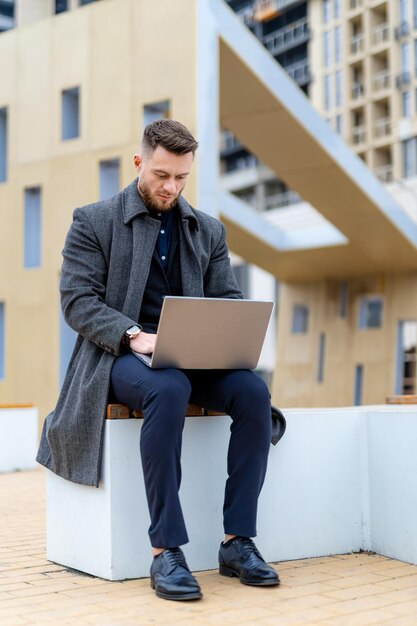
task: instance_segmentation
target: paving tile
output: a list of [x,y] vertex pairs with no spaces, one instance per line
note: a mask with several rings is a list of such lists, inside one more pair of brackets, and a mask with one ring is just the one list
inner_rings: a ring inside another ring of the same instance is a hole
[[258,622],[264,626],[308,625],[313,626],[365,626],[369,624],[396,626],[417,625],[417,567],[378,555],[366,553],[340,555],[291,561],[274,564],[282,577],[282,586],[271,589],[254,589],[240,584],[238,580],[220,577],[216,570],[196,573],[204,592],[203,601],[191,603],[169,602],[156,598],[147,579],[111,582],[85,575],[47,561],[45,547],[45,495],[43,470],[0,476],[0,500],[3,504],[0,525],[0,626],[38,625],[47,626],[80,626],[96,624],[100,626],[221,626],[225,625],[248,626]]

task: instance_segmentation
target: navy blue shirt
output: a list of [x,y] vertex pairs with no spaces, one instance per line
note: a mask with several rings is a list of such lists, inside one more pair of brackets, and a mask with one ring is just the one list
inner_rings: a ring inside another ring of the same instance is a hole
[[173,225],[173,212],[175,208],[168,211],[148,211],[151,217],[160,221],[161,223],[160,230],[156,244],[156,249],[160,262],[164,269],[166,269],[168,265],[169,251]]

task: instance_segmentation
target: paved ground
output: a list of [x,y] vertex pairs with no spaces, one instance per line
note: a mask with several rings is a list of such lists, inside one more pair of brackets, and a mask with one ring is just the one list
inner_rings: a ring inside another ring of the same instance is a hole
[[44,472],[38,471],[0,475],[0,626],[38,624],[49,626],[75,626],[87,624],[105,626],[161,625],[192,626],[206,625],[221,626],[230,624],[249,625],[260,622],[262,626],[313,625],[338,626],[380,624],[396,626],[417,626],[417,567],[376,555],[355,554],[282,563],[277,565],[283,583],[279,588],[256,589],[241,585],[237,580],[220,577],[215,570],[197,574],[204,591],[204,600],[193,603],[177,603],[160,600],[155,597],[147,579],[121,582],[108,582],[71,571],[47,561],[45,556],[44,493]]

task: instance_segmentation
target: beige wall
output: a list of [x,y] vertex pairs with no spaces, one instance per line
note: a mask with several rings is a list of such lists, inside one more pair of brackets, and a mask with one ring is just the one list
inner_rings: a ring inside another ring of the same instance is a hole
[[[277,361],[273,384],[273,395],[275,402],[282,406],[335,406],[352,405],[354,396],[354,375],[356,365],[362,364],[364,368],[363,391],[363,404],[384,403],[387,395],[395,394],[396,356],[398,323],[405,320],[417,320],[417,272],[410,273],[372,276],[347,281],[349,286],[348,312],[346,318],[341,318],[339,312],[339,281],[323,281],[315,283],[282,286],[279,313]],[[378,295],[384,297],[382,328],[362,330],[358,328],[360,297]],[[304,334],[292,334],[291,329],[293,305],[306,305],[310,312],[308,331]],[[319,336],[322,331],[326,336],[324,383],[317,383]]]
[[[0,108],[7,105],[9,113],[9,157],[8,180],[0,185],[0,298],[6,309],[6,342],[5,379],[0,381],[0,402],[32,402],[39,407],[42,416],[55,405],[58,389],[59,343],[58,286],[62,247],[74,207],[98,199],[98,162],[107,158],[121,158],[121,183],[123,187],[136,176],[131,159],[138,146],[143,127],[142,113],[144,104],[170,99],[172,103],[171,116],[185,122],[192,132],[196,132],[196,98],[195,3],[188,0],[152,3],[145,0],[102,0],[80,9],[34,22],[0,36]],[[42,263],[39,269],[23,269],[23,189],[32,186],[42,186]],[[61,90],[79,85],[81,92],[81,137],[63,142],[60,138],[61,108]],[[193,203],[196,196],[196,175],[189,180],[186,197]]]

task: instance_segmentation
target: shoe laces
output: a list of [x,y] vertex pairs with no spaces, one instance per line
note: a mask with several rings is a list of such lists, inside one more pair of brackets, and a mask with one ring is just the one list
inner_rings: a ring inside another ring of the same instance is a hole
[[248,537],[240,537],[239,543],[242,548],[242,553],[243,551],[244,556],[248,558],[254,556],[258,557],[261,561],[265,561],[264,560],[252,539]]
[[185,558],[180,548],[173,548],[171,549],[167,549],[165,552],[166,557],[169,562],[171,566],[176,567],[174,566],[180,565],[188,569],[185,560]]

